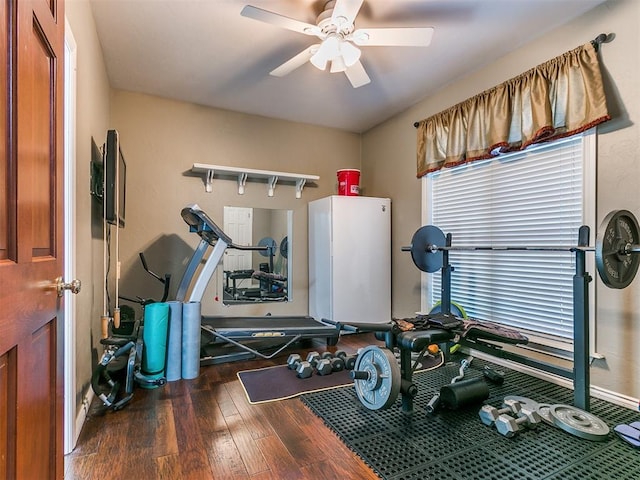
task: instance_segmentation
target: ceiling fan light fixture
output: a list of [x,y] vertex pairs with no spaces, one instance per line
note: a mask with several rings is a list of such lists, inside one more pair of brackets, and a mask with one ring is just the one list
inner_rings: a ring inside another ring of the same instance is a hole
[[336,73],[343,72],[346,70],[347,66],[346,66],[342,56],[337,56],[331,63],[331,67],[330,72],[332,73]]
[[326,69],[327,61],[326,59],[322,59],[318,57],[317,53],[310,58],[310,63],[320,70],[324,71]]
[[343,60],[346,67],[350,67],[354,65],[360,58],[362,51],[349,42],[343,41],[340,46],[340,51]]
[[340,55],[340,42],[334,34],[326,38],[321,44],[316,53],[310,59],[311,63],[317,68],[325,71],[327,62],[333,60]]

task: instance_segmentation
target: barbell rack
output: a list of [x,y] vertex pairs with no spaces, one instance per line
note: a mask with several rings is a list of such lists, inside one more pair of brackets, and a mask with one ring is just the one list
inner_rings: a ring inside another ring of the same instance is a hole
[[498,245],[478,246],[452,245],[452,233],[445,234],[437,227],[430,225],[422,227],[414,234],[411,247],[402,247],[402,251],[410,251],[414,262],[420,270],[429,273],[441,271],[441,309],[444,314],[451,314],[451,275],[454,269],[449,260],[449,253],[457,251],[560,251],[575,253],[575,272],[573,278],[573,369],[567,368],[540,360],[533,359],[517,353],[479,343],[471,347],[482,352],[547,372],[573,381],[575,406],[589,412],[590,405],[589,304],[589,287],[592,277],[586,270],[586,252],[595,252],[597,271],[604,284],[612,288],[624,288],[629,285],[636,275],[640,261],[640,229],[634,215],[626,210],[614,210],[605,217],[599,228],[595,246],[589,246],[590,229],[585,224],[578,229],[578,244],[570,246],[525,246],[504,246]]

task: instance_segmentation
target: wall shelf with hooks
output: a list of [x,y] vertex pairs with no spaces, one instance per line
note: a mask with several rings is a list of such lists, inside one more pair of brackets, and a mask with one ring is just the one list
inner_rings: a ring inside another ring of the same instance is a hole
[[205,188],[206,192],[212,192],[213,188],[213,180],[215,175],[230,176],[236,176],[238,185],[238,194],[244,195],[245,185],[248,178],[263,179],[267,181],[267,193],[269,197],[273,196],[276,185],[278,181],[290,181],[295,182],[296,192],[296,198],[301,198],[302,191],[307,181],[314,181],[319,180],[319,176],[313,175],[273,171],[235,167],[206,164],[194,163],[191,170],[196,173],[205,175]]

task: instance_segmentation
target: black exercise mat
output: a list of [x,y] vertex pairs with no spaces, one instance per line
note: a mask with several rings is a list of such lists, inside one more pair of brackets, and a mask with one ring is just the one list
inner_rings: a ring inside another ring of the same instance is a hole
[[[349,377],[349,372],[345,370],[322,376],[314,373],[311,377],[303,379],[298,378],[295,371],[291,370],[285,365],[276,366],[238,372],[237,375],[250,403],[255,404],[292,398],[305,393],[316,392],[352,384],[353,380]],[[420,369],[433,368],[441,364],[442,360],[440,356],[423,358]]]
[[254,404],[280,400],[297,396],[304,393],[314,392],[352,384],[353,380],[349,376],[349,372],[345,370],[322,376],[316,375],[303,379],[298,378],[295,371],[291,370],[285,365],[269,367],[260,369],[243,371],[236,373],[247,396],[249,403]]
[[[413,377],[420,391],[414,402],[415,410],[413,415],[402,414],[399,401],[388,410],[370,411],[358,401],[353,386],[304,395],[300,398],[357,454],[382,478],[393,480],[521,480],[579,480],[640,480],[640,452],[624,442],[613,433],[614,426],[640,419],[639,413],[592,397],[590,411],[609,425],[611,431],[606,441],[596,442],[579,438],[542,422],[537,429],[524,431],[513,438],[505,438],[493,428],[482,424],[478,415],[480,405],[457,411],[440,411],[431,418],[425,412],[426,404],[437,391],[459,373],[459,364],[448,364],[434,371],[417,373]],[[490,385],[490,398],[485,402],[499,407],[506,395],[516,395],[551,404],[573,404],[573,391],[516,371],[493,366],[506,373],[503,386]],[[464,378],[480,377],[485,362],[474,359]]]

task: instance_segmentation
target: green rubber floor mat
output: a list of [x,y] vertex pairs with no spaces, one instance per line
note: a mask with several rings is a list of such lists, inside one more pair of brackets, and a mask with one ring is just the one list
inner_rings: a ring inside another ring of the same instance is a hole
[[[390,409],[374,411],[366,409],[357,399],[353,385],[336,389],[303,395],[301,400],[382,478],[393,480],[540,480],[544,479],[563,480],[640,480],[640,451],[622,441],[613,431],[614,426],[640,420],[640,413],[592,397],[590,412],[605,422],[611,430],[605,441],[593,441],[577,437],[554,426],[542,423],[535,429],[520,431],[513,439],[500,435],[495,428],[484,425],[478,415],[481,404],[460,410],[439,410],[433,417],[426,414],[425,407],[433,395],[459,373],[459,363],[452,362],[434,371],[414,374],[414,382],[420,391],[414,401],[415,412],[409,416],[400,411],[400,398]],[[572,390],[499,366],[491,365],[505,373],[504,385],[490,385],[490,398],[484,402],[500,408],[504,396],[516,395],[530,398],[540,403],[573,405]],[[464,378],[482,377],[482,368],[489,363],[474,358]]]

